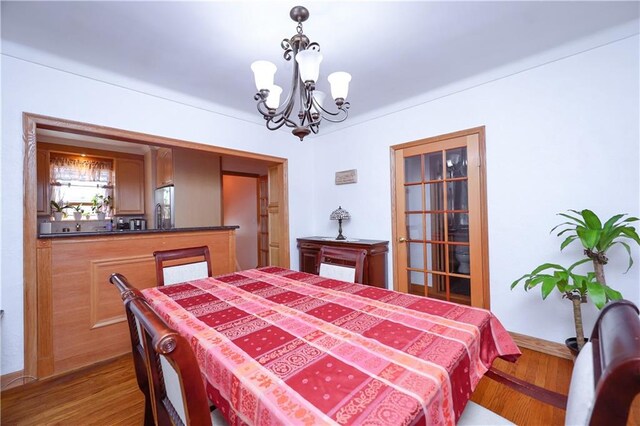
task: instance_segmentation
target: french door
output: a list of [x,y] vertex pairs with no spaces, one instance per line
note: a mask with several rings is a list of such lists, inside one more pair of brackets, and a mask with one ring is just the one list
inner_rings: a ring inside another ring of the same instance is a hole
[[489,308],[488,256],[484,156],[484,127],[417,141],[392,147],[393,162],[394,232],[394,280],[395,290],[480,307]]

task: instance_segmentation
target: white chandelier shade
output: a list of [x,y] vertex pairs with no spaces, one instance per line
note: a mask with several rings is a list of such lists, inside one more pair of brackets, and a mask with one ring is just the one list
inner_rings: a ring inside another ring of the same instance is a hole
[[299,66],[301,82],[317,82],[318,80],[320,68],[320,64],[323,58],[322,54],[318,51],[307,49],[309,50],[303,50],[298,52],[295,58]]
[[275,74],[277,69],[276,65],[271,62],[264,60],[259,60],[252,63],[251,68],[254,73],[254,77],[257,90],[261,90],[266,89],[273,86]]
[[351,74],[344,72],[334,72],[328,76],[328,80],[331,86],[331,90],[332,96],[334,100],[342,99],[343,100],[347,98],[349,88],[349,84],[351,80]]
[[345,72],[336,72],[329,75],[328,79],[337,110],[331,111],[326,109],[323,103],[326,95],[315,88],[320,74],[320,65],[323,59],[319,44],[311,41],[303,32],[301,24],[309,18],[309,11],[300,5],[290,10],[290,16],[297,24],[297,33],[281,42],[285,60],[289,61],[293,59],[293,68],[291,85],[281,105],[280,100],[283,89],[273,84],[277,67],[271,62],[262,60],[254,62],[251,67],[258,92],[254,97],[257,102],[257,109],[264,119],[269,130],[276,130],[284,126],[292,128],[292,133],[301,140],[310,133],[318,133],[321,121],[340,122],[347,118],[350,105],[346,100],[351,75]]
[[269,89],[269,94],[266,100],[266,106],[269,108],[274,110],[277,109],[280,104],[280,98],[283,90],[280,86],[272,85]]

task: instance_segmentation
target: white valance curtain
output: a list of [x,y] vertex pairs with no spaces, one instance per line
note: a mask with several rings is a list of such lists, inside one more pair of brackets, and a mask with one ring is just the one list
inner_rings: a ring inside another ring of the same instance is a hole
[[111,185],[112,179],[112,170],[113,166],[111,161],[95,159],[80,159],[65,157],[57,157],[52,156],[50,163],[50,175],[52,183],[56,183],[74,181],[97,182],[107,185]]

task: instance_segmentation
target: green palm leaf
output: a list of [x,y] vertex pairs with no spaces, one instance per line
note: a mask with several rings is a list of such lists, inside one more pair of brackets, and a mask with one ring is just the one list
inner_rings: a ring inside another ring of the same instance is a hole
[[581,213],[587,228],[598,230],[602,229],[602,224],[600,220],[597,215],[596,215],[590,210],[586,209],[581,211]]

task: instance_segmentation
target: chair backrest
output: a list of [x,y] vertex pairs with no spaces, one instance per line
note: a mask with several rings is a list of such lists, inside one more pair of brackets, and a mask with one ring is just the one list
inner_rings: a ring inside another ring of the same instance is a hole
[[174,330],[167,326],[164,322],[152,309],[144,299],[134,298],[129,303],[129,309],[138,321],[142,336],[152,401],[154,416],[158,425],[211,425],[211,419],[208,401],[200,370],[195,356],[187,340]]
[[124,306],[127,319],[132,349],[132,353],[137,382],[139,387],[145,398],[145,425],[154,425],[151,397],[144,350],[142,343],[142,335],[137,321],[129,307],[131,301],[135,298],[144,299],[144,297],[139,290],[129,284],[126,278],[120,274],[115,273],[110,276],[110,281],[119,290]]
[[[493,368],[487,372],[487,376],[526,395],[559,408],[566,409],[565,425],[590,425],[625,426],[635,397],[640,395],[640,322],[639,309],[631,302],[624,299],[607,304],[601,311],[595,325],[589,342],[583,347],[575,361],[571,379],[568,397],[522,380]],[[459,419],[458,425],[470,426],[492,424],[509,424],[507,420],[470,401]]]
[[364,266],[366,255],[366,250],[362,249],[357,249],[326,246],[322,246],[319,253],[318,266],[318,273],[320,276],[337,279],[350,282],[363,283]]
[[201,278],[212,277],[212,272],[211,257],[207,246],[196,247],[177,249],[157,251],[153,253],[156,265],[156,274],[158,286],[168,285]]
[[608,303],[600,313],[593,330],[590,340],[579,353],[574,365],[568,398],[565,424],[570,425],[578,424],[583,425],[626,425],[632,403],[635,397],[640,394],[640,320],[638,308],[631,301],[622,300]]

